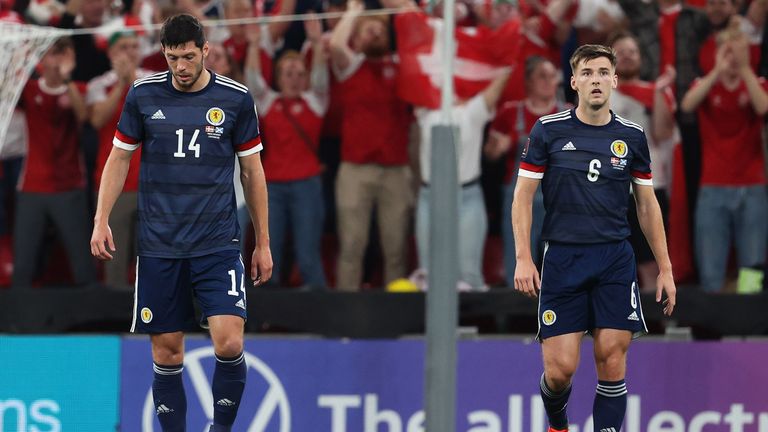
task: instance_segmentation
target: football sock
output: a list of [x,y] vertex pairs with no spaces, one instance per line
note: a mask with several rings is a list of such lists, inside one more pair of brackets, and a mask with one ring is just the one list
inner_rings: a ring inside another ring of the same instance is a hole
[[560,392],[556,392],[550,389],[546,382],[544,374],[542,374],[540,382],[540,391],[543,402],[550,426],[555,429],[566,431],[568,427],[568,421],[566,409],[572,386],[570,384]]
[[593,408],[594,430],[597,432],[619,432],[624,419],[627,402],[627,389],[624,379],[617,381],[598,381]]
[[159,365],[153,362],[154,377],[152,386],[153,396],[157,417],[164,432],[184,432],[186,428],[186,414],[187,404],[182,377],[183,365]]
[[212,388],[214,403],[214,422],[211,432],[229,432],[235,420],[245,386],[247,369],[243,352],[238,355],[230,358],[222,357],[216,355],[216,363],[213,380]]

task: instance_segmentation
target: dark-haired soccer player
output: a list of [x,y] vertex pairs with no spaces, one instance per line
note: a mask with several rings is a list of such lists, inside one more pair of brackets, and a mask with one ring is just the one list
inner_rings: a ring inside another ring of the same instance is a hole
[[243,85],[204,69],[204,62],[209,49],[200,23],[190,15],[178,15],[167,19],[161,31],[162,49],[170,70],[137,80],[129,90],[115,134],[114,145],[103,172],[91,245],[92,254],[107,261],[115,249],[108,222],[110,212],[123,186],[133,151],[142,144],[138,200],[138,257],[132,332],[150,333],[154,366],[153,396],[158,417],[164,431],[185,431],[186,400],[181,376],[183,361],[183,331],[194,325],[193,297],[197,299],[203,314],[203,325],[209,326],[217,361],[213,379],[214,423],[210,431],[229,431],[235,419],[245,384],[246,372],[243,351],[243,336],[246,305],[243,262],[240,256],[239,233],[232,180],[235,154],[239,157],[242,181],[257,240],[251,266],[251,276],[258,283],[269,279],[272,270],[267,221],[267,192],[259,153],[262,147],[253,99]]
[[[542,397],[552,432],[568,431],[566,408],[571,389],[571,380],[579,362],[581,341],[585,330],[594,336],[594,354],[598,379],[597,391],[593,408],[595,432],[620,432],[626,408],[627,392],[625,383],[626,355],[632,336],[646,331],[636,280],[636,266],[633,251],[627,239],[630,233],[627,217],[630,183],[633,187],[639,222],[659,265],[656,300],[661,301],[662,291],[666,292],[664,311],[668,316],[674,310],[676,290],[667,249],[661,213],[652,187],[649,151],[643,129],[638,125],[611,112],[609,102],[611,92],[617,85],[615,54],[611,48],[598,45],[584,45],[576,50],[570,61],[573,72],[570,85],[578,94],[578,108],[542,117],[535,124],[522,155],[512,214],[517,259],[515,289],[534,297],[539,290],[539,338],[542,343],[544,370],[540,383]],[[541,278],[532,260],[530,248],[531,209],[533,196],[541,181],[546,212],[542,236],[546,243]]]

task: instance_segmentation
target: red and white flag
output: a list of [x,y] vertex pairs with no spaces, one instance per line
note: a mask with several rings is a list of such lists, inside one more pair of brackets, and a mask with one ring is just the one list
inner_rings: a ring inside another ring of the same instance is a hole
[[[439,108],[441,99],[440,92],[442,82],[442,73],[445,63],[442,57],[444,24],[442,19],[430,17],[421,11],[414,11],[398,14],[395,18],[395,28],[400,66],[398,80],[398,95],[404,100],[417,106],[432,108]],[[493,30],[482,27],[460,27],[456,29],[456,53],[454,61],[454,83],[456,96],[461,99],[467,99],[482,91],[506,67],[514,67],[519,53],[520,43],[520,24],[517,20],[508,22],[500,28]]]

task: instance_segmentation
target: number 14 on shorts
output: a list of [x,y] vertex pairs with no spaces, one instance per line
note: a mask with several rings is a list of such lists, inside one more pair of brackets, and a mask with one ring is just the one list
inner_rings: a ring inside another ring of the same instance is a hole
[[231,287],[227,294],[234,296],[239,297],[241,291],[245,296],[244,273],[240,275],[239,292],[238,292],[236,272],[234,269],[227,271],[231,279]]

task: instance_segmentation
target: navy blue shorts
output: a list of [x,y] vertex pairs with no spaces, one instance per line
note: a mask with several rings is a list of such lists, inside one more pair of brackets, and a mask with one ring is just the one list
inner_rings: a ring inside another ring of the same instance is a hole
[[218,315],[234,315],[246,319],[246,299],[243,262],[237,250],[227,250],[199,257],[178,259],[143,257],[137,257],[137,266],[133,316],[131,332],[142,333],[167,333],[194,329],[196,325],[194,302],[196,300],[202,312],[200,326],[207,327],[207,317]]
[[629,241],[586,245],[546,243],[541,276],[541,290],[539,296],[539,331],[537,336],[539,340],[567,333],[590,331],[597,328],[607,328],[627,330],[637,336],[647,331],[644,320],[637,283],[635,257]]

